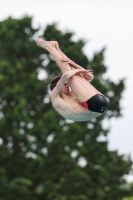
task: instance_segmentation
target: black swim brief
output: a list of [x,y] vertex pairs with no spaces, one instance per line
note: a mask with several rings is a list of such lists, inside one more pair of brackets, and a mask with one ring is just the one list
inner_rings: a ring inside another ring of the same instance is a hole
[[108,103],[107,100],[104,95],[98,94],[97,94],[92,97],[87,101],[82,103],[82,106],[89,110],[93,112],[103,113],[104,112],[106,108]]

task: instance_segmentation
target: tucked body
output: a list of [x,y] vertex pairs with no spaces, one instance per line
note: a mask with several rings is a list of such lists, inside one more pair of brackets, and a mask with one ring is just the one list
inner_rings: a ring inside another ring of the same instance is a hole
[[60,50],[57,42],[56,41],[52,41],[48,42],[43,40],[39,38],[37,41],[37,44],[42,47],[46,49],[54,58],[57,64],[61,70],[62,72],[62,76],[60,75],[51,80],[51,84],[50,82],[51,96],[50,94],[52,104],[56,111],[65,118],[68,119],[75,121],[85,121],[90,120],[102,114],[105,110],[107,105],[107,101],[105,97],[90,83],[93,78],[93,75],[92,70],[86,70],[72,61]]

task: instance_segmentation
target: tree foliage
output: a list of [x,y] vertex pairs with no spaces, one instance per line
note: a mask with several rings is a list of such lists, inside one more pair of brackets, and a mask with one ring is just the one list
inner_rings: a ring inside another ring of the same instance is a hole
[[[47,25],[42,35],[47,40],[56,40],[60,43],[60,48],[73,60],[82,66],[87,69],[93,69],[95,77],[93,81],[93,85],[109,98],[109,103],[107,111],[98,118],[87,122],[73,122],[63,118],[55,112],[51,105],[49,97],[49,81],[56,75],[61,73],[51,56],[48,52],[36,46],[34,39],[37,35],[40,28],[36,29],[32,26],[32,18],[28,17],[17,19],[8,18],[0,23],[0,120],[0,189],[0,200],[12,200],[16,199],[23,200],[45,200],[107,200],[119,200],[126,196],[131,195],[131,191],[122,187],[126,182],[123,176],[129,173],[132,163],[129,156],[119,155],[117,151],[109,151],[108,146],[107,135],[109,131],[103,127],[103,119],[108,120],[113,117],[118,118],[121,114],[120,102],[124,88],[124,78],[115,83],[109,79],[104,79],[107,69],[104,63],[104,48],[99,52],[95,53],[91,60],[84,54],[83,49],[85,45],[85,41],[81,39],[74,41],[72,32],[64,32],[58,29],[56,24]],[[45,79],[40,79],[40,72],[46,74]]]

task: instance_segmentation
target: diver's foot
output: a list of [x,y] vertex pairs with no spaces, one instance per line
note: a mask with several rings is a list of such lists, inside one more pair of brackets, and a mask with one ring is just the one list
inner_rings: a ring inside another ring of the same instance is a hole
[[45,50],[49,50],[52,46],[53,47],[55,48],[58,44],[58,42],[54,41],[46,41],[40,38],[39,37],[36,41],[37,45],[41,47],[47,49]]
[[40,38],[39,37],[36,41],[37,45],[48,50],[49,44],[49,42],[44,40]]

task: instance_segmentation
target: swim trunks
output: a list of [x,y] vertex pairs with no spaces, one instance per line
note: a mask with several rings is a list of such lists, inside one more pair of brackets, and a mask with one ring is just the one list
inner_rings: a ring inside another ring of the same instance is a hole
[[104,112],[106,108],[108,103],[107,100],[104,95],[98,94],[96,94],[87,101],[82,103],[82,106],[87,109],[93,112],[103,113]]

